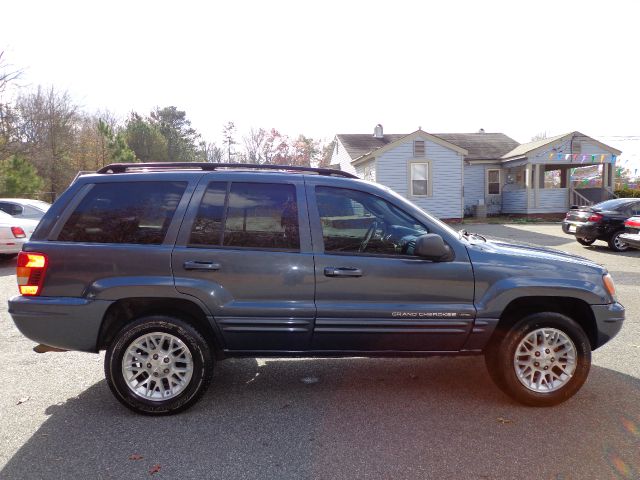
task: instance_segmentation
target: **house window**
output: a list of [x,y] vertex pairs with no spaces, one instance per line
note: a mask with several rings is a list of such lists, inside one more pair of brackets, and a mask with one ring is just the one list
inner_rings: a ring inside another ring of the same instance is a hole
[[414,157],[421,158],[425,156],[425,142],[422,140],[415,140],[414,143]]
[[429,177],[430,172],[429,163],[410,163],[410,192],[412,196],[430,196]]
[[498,169],[487,169],[487,193],[490,195],[498,195],[501,193],[500,170]]

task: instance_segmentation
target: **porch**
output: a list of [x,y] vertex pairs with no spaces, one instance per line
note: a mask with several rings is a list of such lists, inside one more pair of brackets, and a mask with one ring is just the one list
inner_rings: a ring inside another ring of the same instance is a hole
[[[583,206],[592,204],[615,197],[613,192],[614,182],[614,165],[610,163],[603,163],[598,165],[584,166],[573,164],[529,164],[513,166],[505,166],[505,181],[502,194],[502,213],[530,214],[551,213],[564,213],[572,206]],[[597,166],[596,181],[585,182],[584,176],[574,174],[578,169],[589,168],[594,171]]]

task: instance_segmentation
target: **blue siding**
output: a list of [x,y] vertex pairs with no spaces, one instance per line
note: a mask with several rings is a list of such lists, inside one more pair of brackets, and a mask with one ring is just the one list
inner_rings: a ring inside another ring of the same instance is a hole
[[[414,159],[413,154],[413,138],[401,144],[377,157],[376,172],[378,182],[394,190],[407,198],[423,209],[440,218],[463,218],[462,188],[463,180],[462,175],[463,161],[462,156],[454,151],[430,141],[425,137],[426,155],[424,159]],[[411,160],[416,161],[422,160],[431,162],[432,190],[430,197],[413,197],[409,195],[409,164]]]
[[464,203],[465,207],[472,207],[478,204],[478,200],[485,200],[485,164],[472,164],[464,166]]
[[502,199],[502,213],[527,213],[527,192],[526,188],[521,190],[507,191],[503,192]]
[[557,189],[538,189],[538,206],[536,206],[535,198],[535,194],[533,190],[529,190],[529,202],[530,208],[527,210],[527,190],[516,190],[508,192],[503,192],[502,209],[502,213],[565,213],[568,209],[568,190],[564,188]]

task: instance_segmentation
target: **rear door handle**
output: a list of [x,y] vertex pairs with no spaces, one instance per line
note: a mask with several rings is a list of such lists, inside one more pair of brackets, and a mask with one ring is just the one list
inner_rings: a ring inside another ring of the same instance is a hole
[[221,265],[218,263],[207,261],[201,261],[192,260],[184,262],[183,266],[185,270],[203,270],[216,271],[220,269]]
[[324,270],[324,275],[328,277],[360,277],[363,275],[361,270],[357,268],[347,267],[326,267]]

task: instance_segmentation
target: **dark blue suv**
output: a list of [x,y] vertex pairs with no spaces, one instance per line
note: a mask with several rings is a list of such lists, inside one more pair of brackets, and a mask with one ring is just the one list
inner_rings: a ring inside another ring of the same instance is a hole
[[21,294],[9,300],[9,311],[22,334],[42,344],[39,349],[55,348],[97,352],[106,348],[105,369],[107,381],[116,398],[135,411],[150,414],[175,413],[192,405],[207,390],[215,361],[234,356],[406,356],[484,354],[489,373],[502,390],[524,404],[543,406],[558,404],[575,394],[587,378],[592,351],[610,340],[621,328],[625,309],[616,301],[614,284],[604,268],[585,259],[552,250],[487,241],[483,237],[454,230],[390,190],[335,170],[280,166],[169,163],[165,164],[115,164],[78,179],[51,207],[18,258],[17,277]]

